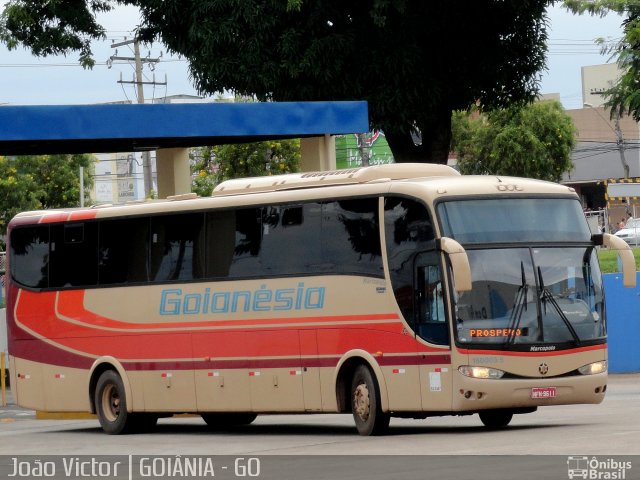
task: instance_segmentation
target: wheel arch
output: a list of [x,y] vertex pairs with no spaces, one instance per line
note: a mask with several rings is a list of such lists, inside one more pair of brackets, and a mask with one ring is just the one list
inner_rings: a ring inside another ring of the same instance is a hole
[[129,401],[126,402],[128,412],[133,412],[132,390],[126,371],[120,362],[113,357],[106,356],[98,359],[94,362],[90,370],[89,379],[89,392],[88,390],[91,412],[92,413],[96,414],[95,397],[95,392],[97,383],[100,375],[106,371],[111,370],[115,371],[120,377],[123,383],[126,397]]
[[342,356],[336,367],[334,377],[334,381],[338,413],[349,413],[351,410],[350,400],[351,380],[356,368],[360,365],[365,365],[371,370],[379,388],[381,407],[382,411],[389,411],[389,405],[387,388],[385,378],[381,368],[375,357],[370,353],[364,350],[351,350]]

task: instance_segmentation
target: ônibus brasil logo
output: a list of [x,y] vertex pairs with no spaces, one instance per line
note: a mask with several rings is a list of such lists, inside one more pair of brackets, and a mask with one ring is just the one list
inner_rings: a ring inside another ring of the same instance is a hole
[[627,480],[627,471],[633,467],[631,461],[622,461],[611,458],[601,459],[596,457],[580,456],[569,456],[567,460],[568,474],[569,479],[580,478],[587,480]]

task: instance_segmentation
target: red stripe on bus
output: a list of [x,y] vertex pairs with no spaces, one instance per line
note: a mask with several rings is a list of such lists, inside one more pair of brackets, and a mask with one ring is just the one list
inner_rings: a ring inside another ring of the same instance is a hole
[[68,367],[84,369],[90,369],[95,359],[63,350],[38,339],[31,340],[17,340],[11,343],[11,355],[15,358],[19,358],[49,365],[54,365],[64,367]]
[[[284,326],[262,325],[262,329],[228,329],[213,331],[191,330],[185,327],[182,331],[115,332],[59,319],[55,313],[56,292],[35,293],[23,291],[16,310],[17,320],[39,336],[50,339],[61,347],[94,356],[110,355],[119,358],[154,359],[166,357],[176,358],[249,356],[314,355],[339,354],[354,348],[377,352],[382,344],[387,352],[399,353],[439,351],[419,344],[411,335],[403,335],[403,323],[393,320],[381,323],[368,323],[373,320],[368,315],[325,317],[327,324],[290,327]],[[319,341],[301,345],[298,340],[299,330],[313,327],[317,332]],[[347,326],[331,325],[328,320],[352,319],[356,323]],[[313,322],[319,317],[303,317],[289,320],[299,323]],[[22,331],[15,337],[24,339],[26,332]]]
[[78,210],[80,211],[75,211],[70,213],[68,220],[72,221],[75,220],[88,220],[96,218],[97,214],[97,210]]
[[[263,359],[256,359],[252,358],[227,360],[219,359],[208,361],[187,361],[177,362],[173,360],[149,362],[133,362],[123,361],[123,366],[128,370],[140,371],[153,370],[188,370],[192,369],[199,370],[223,369],[232,370],[244,369],[249,370],[249,377],[263,369],[276,368],[290,369],[290,374],[295,374],[296,370],[291,369],[330,367],[336,367],[341,356],[336,356],[331,358],[307,358],[303,359],[295,358]],[[404,356],[381,358],[377,359],[382,366],[400,366],[405,367],[418,365],[450,364],[451,358],[447,355],[430,355],[416,361],[416,357]]]
[[384,356],[376,358],[379,364],[383,366],[406,365],[426,365],[447,364],[451,364],[451,356],[447,354],[436,355],[410,355],[402,356],[404,355]]
[[63,222],[67,220],[69,216],[69,212],[57,212],[55,213],[47,213],[41,217],[39,223],[45,223]]

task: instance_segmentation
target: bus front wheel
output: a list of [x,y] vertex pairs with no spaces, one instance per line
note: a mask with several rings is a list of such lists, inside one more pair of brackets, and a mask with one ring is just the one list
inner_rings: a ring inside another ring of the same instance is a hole
[[379,389],[372,373],[370,369],[364,365],[360,365],[356,369],[353,376],[351,391],[351,403],[353,415],[358,432],[362,435],[378,435],[383,433],[388,429],[390,418],[390,414],[382,411],[380,397]]
[[513,412],[506,410],[489,410],[485,411],[479,412],[479,416],[481,421],[487,428],[494,429],[503,428],[507,426],[511,421],[513,416]]
[[112,370],[107,370],[101,374],[96,385],[95,396],[95,406],[97,415],[101,426],[106,433],[115,435],[119,434],[130,433],[134,428],[135,419],[133,415],[127,412],[126,396],[122,380],[118,374]]

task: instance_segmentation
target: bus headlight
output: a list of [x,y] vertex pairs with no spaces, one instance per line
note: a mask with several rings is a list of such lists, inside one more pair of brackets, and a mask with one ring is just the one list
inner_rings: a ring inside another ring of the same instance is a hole
[[603,373],[607,371],[607,361],[598,361],[600,362],[595,362],[578,368],[579,373],[586,375],[591,375],[596,374]]
[[504,371],[492,368],[487,367],[471,366],[460,366],[458,369],[460,373],[466,376],[474,378],[489,379],[500,379],[505,373]]

